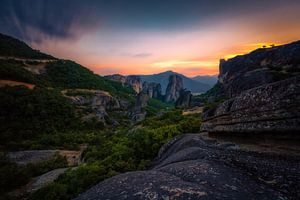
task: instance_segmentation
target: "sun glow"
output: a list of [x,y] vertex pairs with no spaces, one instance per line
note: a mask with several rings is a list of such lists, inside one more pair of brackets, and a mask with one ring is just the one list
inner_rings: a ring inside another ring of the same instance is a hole
[[265,42],[263,43],[254,43],[243,45],[235,50],[236,51],[231,53],[224,55],[226,56],[222,56],[223,59],[227,60],[231,58],[233,58],[237,56],[246,54],[257,49],[262,48],[263,48],[275,47],[283,44],[279,43]]
[[190,67],[213,67],[219,64],[215,61],[186,61],[176,60],[172,60],[170,61],[156,62],[152,64],[152,66],[162,68],[177,67],[181,67],[185,68]]

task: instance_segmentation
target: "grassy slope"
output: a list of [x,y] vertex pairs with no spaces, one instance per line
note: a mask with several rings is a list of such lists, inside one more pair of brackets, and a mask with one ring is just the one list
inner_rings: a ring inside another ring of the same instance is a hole
[[1,56],[10,57],[24,58],[31,59],[55,59],[54,57],[40,52],[41,51],[35,50],[33,49],[23,42],[19,40],[14,38],[0,33],[0,54]]

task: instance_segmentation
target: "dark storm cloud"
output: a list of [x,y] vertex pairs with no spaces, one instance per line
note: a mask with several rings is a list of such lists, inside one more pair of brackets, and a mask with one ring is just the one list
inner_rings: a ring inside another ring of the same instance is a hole
[[293,2],[293,0],[195,0],[81,0],[1,0],[0,5],[0,31],[28,41],[40,42],[46,37],[50,37],[64,39],[69,39],[76,38],[82,34],[103,27],[109,29],[156,29],[163,30],[176,29],[181,30],[195,24],[200,26],[215,21],[217,16],[221,21],[223,16],[230,17],[235,17],[247,13],[254,13],[260,10],[265,10]]
[[44,0],[2,0],[0,3],[0,31],[28,41],[39,42],[46,37],[55,37],[64,39],[67,38],[75,38],[80,32],[93,29],[99,24],[96,14],[96,10],[89,6],[81,6],[79,1],[66,1]]

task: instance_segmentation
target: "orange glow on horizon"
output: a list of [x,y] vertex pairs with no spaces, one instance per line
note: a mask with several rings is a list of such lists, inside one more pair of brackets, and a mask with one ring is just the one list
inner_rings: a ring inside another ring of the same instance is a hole
[[247,54],[259,48],[268,48],[274,46],[278,46],[282,43],[267,42],[262,43],[254,43],[246,44],[230,48],[229,50],[221,52],[215,56],[211,57],[210,56],[202,58],[196,59],[190,59],[182,60],[176,59],[172,60],[160,61],[153,62],[149,64],[139,63],[119,64],[116,63],[123,63],[120,61],[113,64],[99,65],[95,64],[89,67],[91,69],[97,73],[104,75],[107,75],[117,73],[125,75],[153,74],[163,72],[169,70],[176,72],[181,73],[189,77],[192,77],[198,75],[217,75],[219,72],[219,60],[222,59],[228,60],[229,59],[241,55]]

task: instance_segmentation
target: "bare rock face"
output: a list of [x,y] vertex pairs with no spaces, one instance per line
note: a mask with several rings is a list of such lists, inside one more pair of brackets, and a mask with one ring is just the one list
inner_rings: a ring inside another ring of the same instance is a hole
[[225,92],[228,97],[233,97],[239,94],[245,90],[253,88],[261,85],[278,81],[299,74],[300,70],[300,41],[298,41],[293,43],[276,47],[268,48],[264,48],[258,49],[246,55],[238,56],[227,61],[223,60],[220,61],[220,73],[218,82],[221,84]]
[[121,107],[119,102],[116,98],[112,97],[108,92],[98,90],[97,90],[75,89],[77,90],[70,90],[74,93],[68,94],[68,91],[64,91],[66,97],[67,97],[78,107],[83,110],[88,109],[90,106],[91,110],[89,111],[90,115],[84,115],[83,119],[88,120],[95,117],[99,119],[101,121],[105,121],[105,119],[108,115],[106,111],[109,110],[118,109]]
[[180,93],[183,89],[183,81],[181,77],[177,75],[174,74],[169,77],[169,82],[166,90],[165,99],[166,102],[176,102],[180,95]]
[[134,107],[133,112],[132,121],[137,122],[144,120],[146,116],[146,111],[144,109],[147,105],[150,98],[150,96],[148,92],[146,91],[141,91],[137,96],[136,102]]
[[118,74],[114,74],[112,75],[104,76],[107,78],[111,80],[116,81],[122,83],[123,86],[126,82],[126,76],[125,76]]
[[136,102],[135,107],[139,108],[143,108],[146,107],[148,102],[150,98],[150,95],[146,92],[143,91],[138,94]]
[[142,82],[139,76],[131,75],[129,76],[127,76],[126,79],[126,84],[130,85],[136,92],[136,93],[140,93],[142,89]]
[[176,107],[179,108],[187,108],[191,106],[191,104],[193,96],[191,93],[191,91],[182,90],[180,93],[180,95],[175,104]]
[[142,91],[144,91],[144,92],[149,94],[150,98],[161,99],[162,97],[162,89],[160,84],[159,83],[149,82],[151,83],[145,82],[144,81]]
[[192,200],[207,199],[219,200],[226,199],[246,199],[244,200],[259,199],[269,200],[278,199],[299,199],[299,188],[298,179],[296,175],[300,169],[299,162],[299,156],[277,156],[273,154],[262,153],[243,151],[238,146],[233,143],[223,143],[213,140],[206,140],[198,134],[188,134],[177,138],[161,149],[160,153],[151,169],[146,171],[142,171],[130,172],[118,175],[101,182],[76,198],[76,200],[99,200],[103,199],[124,200],[165,199],[184,200],[188,199]]
[[222,103],[215,108],[207,111],[204,115],[203,118],[202,130],[213,132],[231,132],[235,133],[252,132],[280,132],[284,133],[295,132],[300,132],[300,75],[292,78],[265,85],[244,91],[239,95]]
[[136,93],[140,93],[142,89],[142,82],[139,76],[132,75],[128,76],[124,76],[119,74],[113,74],[115,75],[104,76],[107,78],[111,80],[117,81],[125,85],[132,87],[133,89]]

